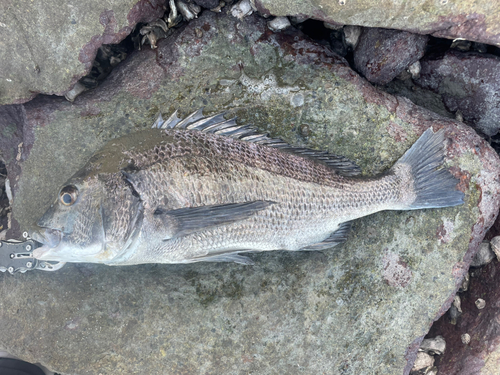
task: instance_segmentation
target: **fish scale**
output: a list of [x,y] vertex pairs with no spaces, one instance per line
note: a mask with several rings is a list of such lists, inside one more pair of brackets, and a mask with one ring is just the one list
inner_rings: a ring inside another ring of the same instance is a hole
[[[33,251],[33,256],[42,261],[105,263],[109,265],[126,265],[148,263],[188,263],[202,261],[231,261],[251,265],[251,260],[238,253],[278,250],[324,250],[346,240],[350,221],[383,210],[404,210],[453,206],[463,203],[463,193],[456,190],[457,180],[443,168],[445,133],[427,130],[390,170],[379,176],[369,178],[359,177],[360,168],[344,157],[323,152],[290,146],[281,140],[272,138],[247,125],[240,126],[220,115],[205,117],[199,110],[180,122],[175,113],[165,122],[161,117],[155,122],[156,128],[135,133],[112,140],[100,150],[62,187],[56,200],[39,221],[40,228],[31,235],[44,245]],[[85,229],[88,239],[82,242],[71,228]],[[68,190],[74,195],[63,195]]]

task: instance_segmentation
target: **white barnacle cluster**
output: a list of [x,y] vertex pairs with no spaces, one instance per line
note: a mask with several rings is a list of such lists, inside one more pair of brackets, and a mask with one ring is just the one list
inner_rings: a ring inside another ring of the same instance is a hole
[[[142,37],[139,44],[139,47],[147,43],[154,49],[157,45],[158,40],[165,38],[169,35],[169,31],[183,21],[189,21],[198,17],[202,9],[201,7],[192,0],[169,0],[168,11],[163,18],[154,21],[141,28],[140,33]],[[209,10],[218,13],[227,4],[221,0],[216,7]]]
[[[249,0],[242,0],[237,3],[231,8],[231,13],[235,18],[242,19],[248,16],[257,11],[257,9],[253,3]],[[274,18],[267,23],[269,29],[274,32],[278,32],[283,30],[291,26],[291,23],[288,17],[283,16],[279,16]]]

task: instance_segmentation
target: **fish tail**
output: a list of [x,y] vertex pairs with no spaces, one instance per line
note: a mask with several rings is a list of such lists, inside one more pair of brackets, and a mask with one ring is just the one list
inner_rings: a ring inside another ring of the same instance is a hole
[[457,190],[458,180],[443,166],[445,149],[444,144],[444,128],[435,133],[431,129],[427,129],[415,143],[398,161],[394,167],[395,171],[405,169],[410,172],[413,188],[409,195],[411,196],[410,203],[404,209],[412,209],[435,208],[454,206],[463,204],[464,196],[462,192]]

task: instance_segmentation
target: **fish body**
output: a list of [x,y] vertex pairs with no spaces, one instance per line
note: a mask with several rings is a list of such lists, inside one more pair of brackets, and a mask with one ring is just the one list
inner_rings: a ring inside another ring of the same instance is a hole
[[444,132],[426,131],[410,150],[385,174],[371,178],[358,177],[359,167],[345,158],[316,151],[292,147],[281,141],[259,134],[252,128],[239,126],[232,120],[226,120],[220,115],[204,118],[200,110],[182,121],[173,116],[168,121],[158,120],[157,127],[112,140],[99,151],[61,189],[56,200],[39,221],[40,229],[32,237],[45,245],[34,251],[35,258],[48,261],[105,263],[111,265],[128,265],[146,263],[187,263],[201,261],[231,261],[247,264],[252,262],[239,253],[278,250],[323,250],[345,241],[350,221],[383,210],[401,210],[452,206],[463,203],[463,194],[455,189],[457,181],[443,166]]

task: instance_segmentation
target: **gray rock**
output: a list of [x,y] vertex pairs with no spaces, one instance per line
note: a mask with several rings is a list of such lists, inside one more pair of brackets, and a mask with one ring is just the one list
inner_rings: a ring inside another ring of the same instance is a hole
[[202,7],[207,9],[211,9],[216,8],[219,4],[219,0],[193,0],[195,3]]
[[495,236],[491,241],[491,247],[496,256],[498,261],[500,261],[500,236]]
[[416,82],[423,87],[433,90],[441,94],[445,105],[451,112],[460,111],[465,122],[487,135],[491,136],[496,134],[500,128],[500,98],[497,94],[500,90],[500,57],[472,52],[465,53],[456,51],[450,51],[443,56],[425,59],[421,61],[422,66],[420,77]]
[[40,93],[62,95],[83,76],[89,72],[99,46],[106,44],[118,43],[129,34],[138,22],[149,22],[163,15],[165,0],[132,0],[128,1],[114,0],[99,2],[85,0],[64,2],[52,0],[3,0],[0,6],[0,48],[4,53],[0,53],[0,104],[23,103]]
[[379,84],[385,84],[391,81],[403,71],[423,57],[428,37],[424,35],[413,34],[408,32],[375,28],[364,28],[354,52],[354,64],[357,70],[361,73],[371,82]]
[[268,26],[272,31],[277,32],[281,31],[291,26],[291,24],[288,18],[286,17],[277,17],[272,20],[268,22]]
[[481,243],[478,249],[476,254],[475,254],[471,263],[471,267],[480,267],[485,265],[492,261],[495,257],[495,253],[493,252],[489,242],[487,241],[486,241]]
[[495,45],[500,45],[500,24],[498,20],[498,8],[496,3],[492,3],[491,0],[475,0],[473,11],[468,1],[453,1],[444,0],[429,2],[423,2],[419,0],[410,0],[402,2],[381,2],[377,0],[367,0],[360,2],[345,0],[320,0],[316,1],[290,0],[252,0],[261,14],[279,16],[297,16],[308,17],[331,23],[343,25],[354,25],[404,30],[415,33],[428,34],[438,37],[453,39],[460,38]]
[[432,355],[441,355],[445,352],[446,348],[446,343],[445,339],[441,336],[437,336],[433,338],[427,338],[423,340],[420,346],[419,351],[425,352]]
[[418,371],[424,369],[426,369],[433,366],[435,360],[433,356],[428,354],[425,352],[420,352],[417,354],[417,358],[412,369],[412,373],[414,371]]
[[203,11],[202,15],[157,44],[158,48],[133,52],[98,88],[84,92],[71,103],[59,98],[40,96],[27,104],[8,107],[9,120],[0,115],[1,151],[9,156],[7,166],[14,197],[13,216],[18,224],[9,235],[18,235],[44,212],[61,185],[105,142],[120,135],[150,127],[159,112],[167,114],[178,108],[183,115],[204,105],[206,113],[224,111],[297,145],[333,151],[357,161],[366,176],[386,171],[413,143],[426,128],[445,128],[450,141],[446,160],[466,196],[464,205],[447,209],[381,213],[356,221],[346,244],[325,252],[254,254],[255,267],[232,264],[154,265],[115,267],[82,264],[68,265],[56,273],[34,272],[14,276],[1,273],[0,347],[26,360],[40,363],[63,374],[261,373],[409,374],[420,343],[434,319],[447,310],[474,252],[499,209],[499,158],[489,145],[466,126],[423,109],[406,100],[381,92],[354,73],[344,60],[292,30],[270,33],[264,20],[254,15],[240,21],[229,15]]

